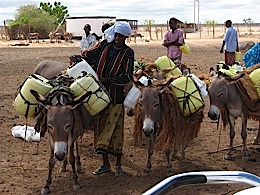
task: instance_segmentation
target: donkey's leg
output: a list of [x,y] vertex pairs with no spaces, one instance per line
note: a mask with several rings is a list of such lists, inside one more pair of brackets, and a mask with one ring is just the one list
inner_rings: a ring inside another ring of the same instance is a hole
[[165,150],[165,152],[167,160],[167,176],[173,175],[174,173],[173,172],[172,165],[170,161],[171,159],[172,149],[169,149]]
[[150,170],[152,167],[152,156],[154,151],[155,143],[155,139],[153,134],[151,138],[150,136],[150,140],[148,152],[148,158],[146,167],[143,172],[143,175],[148,175],[150,171]]
[[54,166],[55,166],[56,160],[54,157],[54,152],[52,149],[51,152],[49,160],[49,168],[48,179],[46,181],[46,185],[42,188],[41,193],[42,194],[46,194],[50,193],[50,189],[49,188],[52,182],[52,174]]
[[260,145],[260,121],[259,119],[259,124],[257,137],[254,138],[254,140],[253,144],[256,145]]
[[81,167],[80,156],[78,147],[77,140],[75,142],[76,159],[76,169],[77,173],[81,171]]
[[78,190],[80,187],[79,183],[78,182],[78,177],[76,172],[75,163],[74,148],[74,142],[72,142],[69,148],[70,149],[69,152],[69,161],[71,165],[73,173],[73,184],[74,190]]
[[242,117],[242,127],[241,136],[243,140],[243,160],[246,161],[248,160],[248,156],[247,143],[246,138],[247,140],[247,119],[243,114]]
[[68,156],[65,156],[63,162],[62,160],[62,165],[60,169],[60,172],[66,172],[67,169],[66,168],[68,162],[67,157]]
[[229,113],[228,119],[229,117],[230,132],[230,140],[229,149],[225,157],[226,160],[230,160],[232,158],[233,148],[233,142],[235,135],[235,117],[230,115]]
[[184,161],[186,160],[185,154],[185,150],[187,146],[188,145],[183,142],[185,141],[182,141],[181,144],[181,160]]

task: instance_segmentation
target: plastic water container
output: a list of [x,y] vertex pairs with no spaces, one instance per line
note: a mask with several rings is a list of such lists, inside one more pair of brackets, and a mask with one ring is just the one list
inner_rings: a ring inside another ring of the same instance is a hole
[[235,52],[235,61],[237,61],[241,62],[242,60],[242,53],[240,52]]
[[185,54],[189,54],[190,52],[190,47],[186,44],[181,45],[183,46],[179,46],[179,49]]
[[[125,100],[124,101],[124,106],[128,107],[129,108],[134,108],[141,93],[141,91],[135,86],[133,86],[130,90],[126,96]],[[144,76],[143,76],[138,80],[142,83],[146,86],[147,86],[148,82],[148,78]]]
[[244,71],[242,66],[237,64],[236,64],[231,67],[235,69],[238,71]]
[[91,74],[78,78],[71,84],[70,88],[72,91],[77,97],[82,95],[88,92],[88,91],[92,91],[92,94],[85,99],[83,104],[91,116],[93,116],[97,114],[105,108],[110,102],[110,98],[102,88],[96,81]]
[[260,68],[259,68],[255,70],[249,74],[249,76],[254,85],[254,87],[255,87],[258,94],[259,100],[260,98]]
[[96,73],[88,63],[84,60],[83,60],[72,67],[67,69],[67,72],[70,77],[77,78],[83,76],[82,70],[83,71],[84,71],[92,75],[93,75],[96,80],[99,80],[98,77]]
[[178,99],[178,103],[182,114],[184,116],[188,116],[197,111],[201,108],[204,107],[205,103],[192,79],[188,76],[184,76],[174,80],[170,85],[176,98]]
[[168,57],[164,55],[164,56],[159,57],[155,62],[155,64],[158,68],[162,70],[170,68],[175,68],[170,72],[165,75],[166,79],[167,78],[170,76],[175,76],[180,75],[182,74],[180,69],[177,67],[176,66],[172,60]]
[[194,80],[199,88],[201,92],[202,97],[205,98],[208,96],[207,88],[205,82],[201,81],[197,76],[193,74],[189,74],[189,76],[191,76]]
[[30,118],[34,118],[35,116],[35,110],[38,104],[37,100],[35,98],[30,92],[31,88],[32,89],[36,91],[43,96],[47,94],[53,87],[49,84],[47,79],[39,75],[35,74],[33,74],[28,77],[23,84],[17,96],[14,101],[13,105],[15,109],[16,110],[21,114],[25,116]]

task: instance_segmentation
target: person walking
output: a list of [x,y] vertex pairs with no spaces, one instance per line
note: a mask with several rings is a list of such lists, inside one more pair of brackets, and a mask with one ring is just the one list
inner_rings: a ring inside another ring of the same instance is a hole
[[167,48],[167,56],[174,62],[176,62],[177,59],[177,65],[180,69],[181,68],[181,64],[182,52],[179,48],[180,45],[181,47],[184,43],[184,40],[183,31],[177,27],[177,22],[179,21],[175,18],[170,18],[169,22],[170,30],[166,32],[166,33],[164,36],[163,44],[161,44]]
[[127,38],[131,35],[131,26],[126,22],[116,22],[112,27],[108,28],[105,32],[107,39],[103,40],[98,47],[92,49],[86,52],[84,58],[93,68],[96,72],[101,82],[109,93],[112,102],[110,104],[104,111],[100,119],[98,126],[98,134],[95,143],[96,153],[102,154],[103,164],[94,171],[93,174],[97,175],[111,171],[111,167],[108,156],[109,153],[116,156],[115,173],[116,177],[125,173],[124,172],[121,166],[121,161],[124,137],[124,107],[123,103],[125,98],[124,88],[132,79],[134,63],[134,52],[125,42]]
[[84,27],[84,32],[85,32],[82,37],[80,44],[81,54],[84,56],[87,51],[87,49],[88,49],[96,45],[96,36],[89,32],[91,32],[91,26],[88,24],[87,23]]
[[232,25],[232,21],[231,20],[227,20],[225,23],[226,28],[228,29],[224,37],[224,38],[220,51],[221,54],[224,53],[224,48],[225,50],[225,64],[230,66],[234,64],[235,62],[235,53],[236,51],[239,52],[238,41],[238,35],[236,29],[234,29]]

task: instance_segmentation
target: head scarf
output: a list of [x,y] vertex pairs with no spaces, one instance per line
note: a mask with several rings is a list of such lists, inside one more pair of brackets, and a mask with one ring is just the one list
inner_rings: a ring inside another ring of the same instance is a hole
[[106,30],[105,31],[104,33],[106,38],[109,43],[113,41],[115,38],[115,33],[118,33],[123,35],[127,37],[129,37],[131,34],[131,28],[129,24],[130,23],[124,22],[116,22],[115,24]]

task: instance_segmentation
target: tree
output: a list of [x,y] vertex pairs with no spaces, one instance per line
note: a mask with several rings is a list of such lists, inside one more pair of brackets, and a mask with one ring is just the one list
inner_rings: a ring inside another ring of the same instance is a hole
[[251,18],[246,18],[248,19],[243,19],[244,24],[248,25],[247,26],[248,29],[249,27],[249,34],[251,35],[252,34],[251,27],[254,22],[253,21]]
[[212,31],[213,33],[213,39],[215,35],[215,27],[217,23],[215,20],[206,20],[205,22],[208,34],[209,35],[210,30],[211,32],[211,28],[214,30]]
[[151,19],[145,19],[147,20],[143,20],[145,21],[143,22],[146,27],[147,25],[147,28],[149,32],[150,40],[152,40],[151,27],[155,22],[155,20]]
[[63,25],[65,21],[64,20],[65,17],[69,15],[68,13],[67,6],[62,5],[60,2],[57,2],[55,1],[53,6],[52,4],[48,2],[49,3],[44,2],[40,2],[40,9],[44,10],[45,11],[51,15],[52,16],[56,18],[56,25]]
[[21,6],[17,9],[17,13],[15,16],[15,20],[11,22],[9,27],[14,29],[17,28],[19,32],[25,36],[27,36],[29,32],[37,32],[39,33],[39,37],[46,37],[51,30],[55,27],[55,17],[51,16],[46,12],[38,8],[34,5],[27,5],[25,6]]

